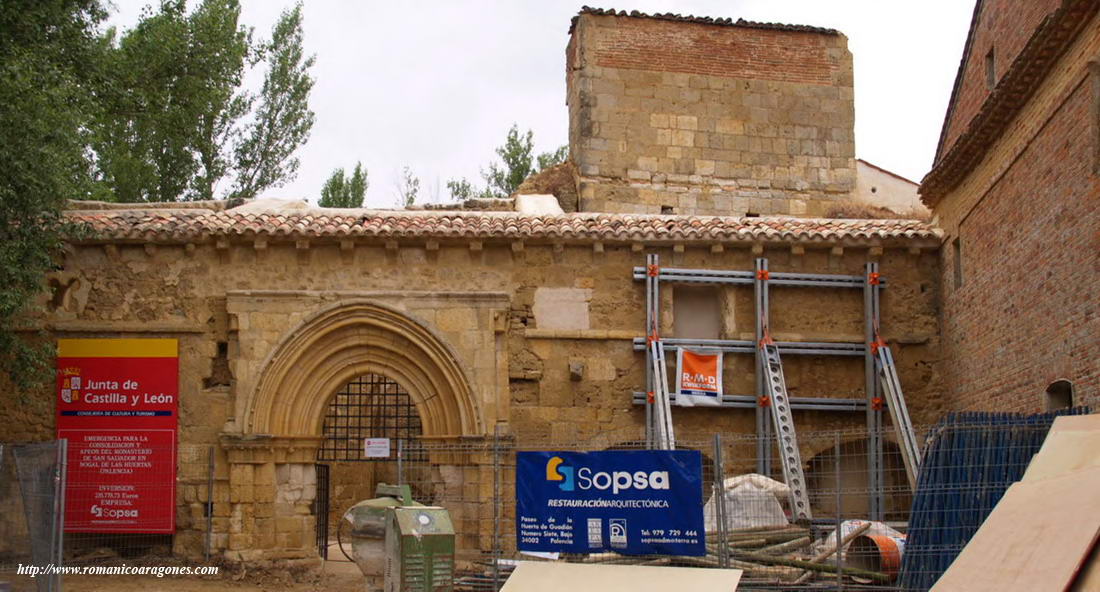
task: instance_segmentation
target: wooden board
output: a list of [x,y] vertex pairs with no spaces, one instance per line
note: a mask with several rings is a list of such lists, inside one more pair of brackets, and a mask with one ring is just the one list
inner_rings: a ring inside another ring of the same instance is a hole
[[1100,591],[1100,545],[1094,545],[1091,554],[1070,589],[1070,592],[1095,592]]
[[732,592],[737,588],[742,572],[735,569],[712,569],[680,567],[580,564],[549,562],[520,562],[503,587],[500,592],[668,592],[680,590],[726,592]]
[[1064,475],[1077,470],[1100,467],[1100,415],[1081,415],[1079,416],[1063,416],[1056,419],[1040,450],[1033,458],[1022,480],[1031,481]]
[[1078,576],[1100,533],[1100,469],[1086,469],[1060,477],[1013,484],[972,539],[932,589],[936,592],[1064,591]]

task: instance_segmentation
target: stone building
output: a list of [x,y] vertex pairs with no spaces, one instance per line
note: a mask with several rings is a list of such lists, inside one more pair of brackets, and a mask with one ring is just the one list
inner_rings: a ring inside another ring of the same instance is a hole
[[[865,263],[876,262],[889,287],[883,291],[881,329],[893,347],[915,422],[931,422],[942,411],[938,322],[941,235],[931,224],[913,220],[832,220],[812,218],[851,192],[854,180],[851,57],[839,32],[805,27],[584,11],[575,20],[567,52],[571,159],[577,165],[563,213],[345,210],[217,202],[132,205],[74,203],[67,216],[94,231],[72,241],[35,319],[54,337],[170,337],[180,341],[180,444],[216,448],[212,538],[215,552],[231,560],[315,558],[314,463],[342,460],[328,455],[339,446],[358,447],[360,435],[329,423],[350,400],[386,395],[402,433],[428,442],[473,445],[501,432],[529,441],[609,448],[644,439],[644,410],[632,396],[645,385],[644,355],[632,345],[645,331],[645,294],[632,272],[652,252],[676,267],[752,271],[755,258],[768,258],[770,270],[866,276]],[[862,292],[802,287],[773,293],[770,332],[777,341],[865,342]],[[754,339],[753,288],[730,286],[662,290],[660,329],[671,336],[701,327],[725,339]],[[474,452],[431,456],[428,488],[477,487],[463,499],[479,501],[451,507],[466,547],[485,546],[478,529],[491,518],[491,466]],[[864,360],[792,356],[784,365],[791,396],[864,398]],[[205,527],[205,474],[180,470],[175,549],[192,557],[201,553]],[[45,391],[26,405],[0,405],[0,441],[52,438],[55,395]],[[753,409],[677,409],[677,435],[699,441],[716,432],[750,434],[756,429]],[[376,481],[389,479],[391,467],[360,463],[354,477],[336,483],[333,504],[339,508],[371,495]],[[728,393],[755,395],[753,356],[727,355],[724,363]],[[862,427],[865,414],[806,410],[794,417],[807,430]],[[822,451],[804,443],[807,462]],[[677,53],[673,61],[654,60],[668,50]]]
[[844,35],[832,29],[665,15],[652,16],[585,9],[574,19],[565,58],[571,158],[579,168],[579,210],[592,211],[695,215],[770,215],[823,216],[831,204],[850,195],[855,181],[854,114],[852,60]]
[[1021,3],[998,0],[978,0],[933,167],[923,181],[919,192],[945,234],[942,252],[942,319],[945,401],[950,408],[1026,411],[1077,404],[1100,405],[1100,321],[1097,292],[1100,288],[1100,88],[1100,16],[1093,0],[1049,0]]

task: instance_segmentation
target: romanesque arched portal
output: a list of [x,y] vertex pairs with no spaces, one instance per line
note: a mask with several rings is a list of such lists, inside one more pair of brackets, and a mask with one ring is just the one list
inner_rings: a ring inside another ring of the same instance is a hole
[[481,434],[482,423],[468,379],[452,350],[429,329],[401,312],[376,303],[360,301],[339,303],[306,319],[280,342],[265,365],[245,422],[246,433],[280,436],[320,436],[326,403],[335,391],[355,377],[372,373],[390,376],[407,388],[421,415],[424,434],[436,437]]

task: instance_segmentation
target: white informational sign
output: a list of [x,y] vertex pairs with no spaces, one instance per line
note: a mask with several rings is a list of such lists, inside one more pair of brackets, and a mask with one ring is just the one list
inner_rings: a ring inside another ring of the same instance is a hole
[[388,458],[390,455],[390,438],[365,438],[365,458]]
[[720,406],[722,390],[722,352],[717,350],[692,350],[677,348],[677,358],[676,403],[680,406]]

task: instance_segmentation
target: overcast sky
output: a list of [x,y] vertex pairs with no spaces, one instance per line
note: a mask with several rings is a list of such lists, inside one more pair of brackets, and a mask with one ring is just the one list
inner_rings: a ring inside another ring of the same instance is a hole
[[[351,168],[360,160],[369,172],[368,206],[391,207],[396,204],[396,184],[402,167],[408,165],[421,180],[421,201],[447,200],[446,180],[463,176],[481,186],[480,170],[490,161],[512,123],[534,130],[536,151],[549,151],[567,142],[564,52],[570,20],[584,2],[551,0],[495,2],[438,1],[308,0],[304,2],[305,50],[316,55],[311,106],[317,115],[310,139],[298,154],[302,164],[295,180],[264,195],[273,197],[318,199],[321,185],[335,167]],[[855,60],[856,156],[918,182],[930,167],[975,0],[767,0],[683,1],[635,0],[613,4],[587,0],[594,7],[834,27],[846,35]],[[265,38],[289,0],[242,0],[242,22]],[[149,0],[113,0],[116,10],[111,23],[124,29],[133,25]]]

